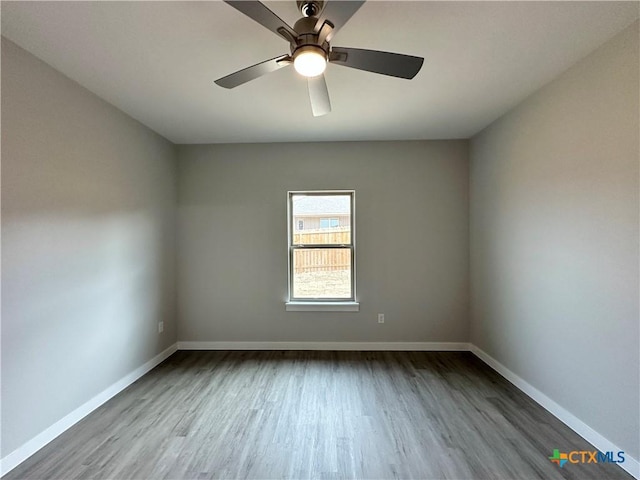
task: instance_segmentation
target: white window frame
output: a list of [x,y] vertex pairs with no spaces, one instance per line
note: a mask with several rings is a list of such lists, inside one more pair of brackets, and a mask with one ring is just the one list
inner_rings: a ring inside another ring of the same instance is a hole
[[[356,258],[355,205],[355,190],[313,190],[309,191],[287,191],[287,226],[288,290],[288,300],[285,305],[287,311],[321,311],[354,312],[359,311],[359,305],[356,294]],[[351,298],[347,299],[303,298],[293,298],[293,254],[295,250],[301,248],[323,248],[351,248]],[[350,244],[346,245],[335,244],[293,245],[294,225],[292,199],[294,195],[349,195],[351,200],[350,211]]]

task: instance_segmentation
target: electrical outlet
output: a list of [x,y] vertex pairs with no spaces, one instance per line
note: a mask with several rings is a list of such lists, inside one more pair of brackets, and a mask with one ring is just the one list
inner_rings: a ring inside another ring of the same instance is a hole
[[162,321],[158,323],[158,333],[162,333],[164,329],[164,322]]
[[378,316],[378,323],[383,323],[385,322],[384,315],[383,313],[379,313]]

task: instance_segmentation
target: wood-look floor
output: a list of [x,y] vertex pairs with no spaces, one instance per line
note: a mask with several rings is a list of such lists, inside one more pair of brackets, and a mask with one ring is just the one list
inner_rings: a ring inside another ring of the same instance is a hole
[[463,352],[210,352],[180,351],[5,476],[6,480],[23,478],[92,479],[207,479],[211,478],[294,479],[318,478],[337,479],[633,479],[618,466],[611,464],[566,464],[562,469],[548,460],[553,451],[592,450],[596,449],[469,353]]

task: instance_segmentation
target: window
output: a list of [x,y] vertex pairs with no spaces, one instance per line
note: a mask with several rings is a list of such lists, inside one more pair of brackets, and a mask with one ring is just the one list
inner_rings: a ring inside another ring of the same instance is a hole
[[295,305],[334,305],[355,304],[355,223],[354,219],[355,191],[311,191],[307,192],[288,192],[289,301],[286,310],[298,310],[289,306]]
[[339,227],[339,220],[336,218],[321,218],[319,224],[320,228],[332,228]]

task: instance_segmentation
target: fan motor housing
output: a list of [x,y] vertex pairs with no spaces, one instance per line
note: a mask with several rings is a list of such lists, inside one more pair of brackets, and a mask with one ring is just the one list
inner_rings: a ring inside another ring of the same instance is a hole
[[313,34],[315,25],[318,19],[314,17],[304,17],[295,22],[293,29],[298,33],[302,35],[307,34]]
[[291,42],[291,51],[292,55],[298,50],[303,47],[310,46],[323,50],[325,56],[327,56],[330,48],[328,43],[324,42],[322,45],[318,43],[318,34],[313,31],[318,18],[312,17],[302,17],[294,24],[294,30],[299,33],[294,42]]

